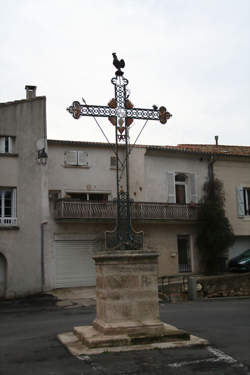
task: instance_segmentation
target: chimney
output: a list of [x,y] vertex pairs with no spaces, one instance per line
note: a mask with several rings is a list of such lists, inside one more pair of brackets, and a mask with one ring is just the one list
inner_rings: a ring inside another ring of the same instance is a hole
[[26,99],[28,99],[28,100],[36,97],[36,90],[37,86],[26,85],[25,87],[26,93]]
[[218,145],[218,138],[219,138],[217,134],[215,137],[215,143],[217,147]]

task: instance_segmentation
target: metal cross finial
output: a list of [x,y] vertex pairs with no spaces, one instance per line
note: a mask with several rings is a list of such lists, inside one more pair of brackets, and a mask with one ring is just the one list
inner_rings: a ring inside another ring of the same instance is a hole
[[[79,119],[81,116],[108,117],[109,121],[114,125],[116,137],[116,160],[117,200],[117,222],[116,229],[111,232],[106,232],[106,247],[124,250],[128,250],[139,249],[143,247],[143,236],[142,232],[137,233],[133,231],[131,224],[130,210],[131,202],[129,195],[129,127],[132,123],[134,119],[157,120],[164,124],[172,116],[163,105],[159,108],[154,105],[152,109],[135,108],[128,98],[129,96],[127,86],[129,81],[123,77],[124,73],[120,70],[125,67],[124,59],[118,60],[116,53],[113,53],[113,63],[117,70],[114,77],[111,81],[115,89],[115,97],[111,99],[107,106],[87,105],[85,101],[83,105],[76,101],[67,109],[75,119]],[[122,141],[125,145],[125,158],[122,164],[118,156],[119,150],[118,143]],[[121,181],[124,168],[126,172],[125,190],[121,185]]]

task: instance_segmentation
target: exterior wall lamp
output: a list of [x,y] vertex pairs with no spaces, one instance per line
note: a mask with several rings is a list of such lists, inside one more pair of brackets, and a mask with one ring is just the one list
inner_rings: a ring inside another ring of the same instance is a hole
[[46,165],[47,163],[48,155],[45,149],[45,148],[40,149],[42,150],[38,150],[38,161],[41,163],[39,164]]

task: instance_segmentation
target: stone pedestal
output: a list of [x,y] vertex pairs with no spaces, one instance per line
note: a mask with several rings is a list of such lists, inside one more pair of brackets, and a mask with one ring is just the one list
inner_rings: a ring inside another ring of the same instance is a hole
[[94,257],[96,264],[96,278],[97,316],[92,325],[99,331],[105,334],[129,333],[130,334],[143,334],[147,326],[147,331],[153,333],[160,332],[162,324],[159,319],[158,292],[157,267],[158,254],[154,252],[136,251],[117,251],[102,253]]
[[[95,354],[101,351],[108,350],[131,350],[132,346],[135,350],[142,349],[146,349],[158,347],[165,347],[164,344],[175,343],[180,344],[190,342],[190,335],[186,332],[161,322],[159,318],[158,291],[158,253],[140,250],[134,251],[108,251],[100,253],[94,257],[96,265],[96,318],[93,322],[92,326],[86,326],[74,327],[73,334],[69,333],[58,335],[60,341],[65,344],[72,353],[77,355],[82,354]],[[195,345],[201,344],[198,338],[195,338]]]

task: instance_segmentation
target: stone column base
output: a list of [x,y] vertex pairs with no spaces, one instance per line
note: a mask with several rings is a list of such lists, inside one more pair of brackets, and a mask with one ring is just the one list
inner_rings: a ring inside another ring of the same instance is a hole
[[161,345],[165,343],[181,343],[190,341],[190,334],[160,321],[159,317],[158,294],[158,255],[156,252],[138,251],[109,251],[100,253],[94,257],[96,264],[96,286],[97,316],[92,326],[84,326],[74,327],[73,334],[65,334],[59,335],[59,340],[68,347],[71,352],[96,353],[96,350],[104,350],[114,348],[126,348],[133,347],[138,350],[139,347],[147,348],[151,345]]

